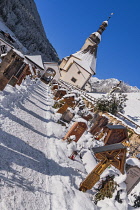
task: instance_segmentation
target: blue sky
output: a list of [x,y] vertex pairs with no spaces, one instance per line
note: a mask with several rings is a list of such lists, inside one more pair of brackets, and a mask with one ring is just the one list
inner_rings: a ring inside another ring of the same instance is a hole
[[122,80],[130,85],[140,87],[140,48],[140,0],[79,0],[69,0],[71,1],[63,0],[35,0],[46,34],[49,40],[56,50],[60,59],[73,53],[80,50],[86,39],[92,32],[96,31],[102,22],[107,19],[111,12],[115,13],[110,20],[107,28],[104,32],[102,36],[102,40],[98,48],[97,60],[96,77],[100,79],[116,78],[117,79]]

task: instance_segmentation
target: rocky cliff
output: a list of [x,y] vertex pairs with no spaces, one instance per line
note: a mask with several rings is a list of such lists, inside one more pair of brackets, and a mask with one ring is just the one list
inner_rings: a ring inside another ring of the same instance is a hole
[[55,50],[47,38],[40,18],[34,0],[10,0],[12,1],[6,0],[0,0],[0,16],[3,20],[6,25],[15,35],[18,39],[23,45],[23,46],[27,48],[28,52],[28,54],[41,54],[43,58],[44,61],[58,61],[58,56]]
[[[119,82],[119,80],[117,79],[112,78],[110,79],[99,79],[95,77],[93,77],[90,79],[91,89],[92,87],[92,92],[97,93],[108,93],[112,88],[112,87],[116,86]],[[120,85],[119,84],[120,90],[116,90],[115,92],[120,92],[120,91],[125,93],[136,92],[140,92],[140,89],[139,89],[136,87],[131,86],[122,81]]]

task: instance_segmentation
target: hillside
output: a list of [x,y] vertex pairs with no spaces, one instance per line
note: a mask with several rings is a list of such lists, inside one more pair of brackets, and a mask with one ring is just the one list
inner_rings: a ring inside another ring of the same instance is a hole
[[[131,194],[127,197],[126,190],[126,183],[125,185],[126,174],[122,175],[119,171],[112,167],[107,168],[103,173],[101,177],[102,181],[108,175],[115,176],[115,180],[118,186],[114,193],[112,198],[107,198],[100,201],[95,206],[94,199],[99,183],[91,190],[89,190],[85,193],[79,191],[78,189],[81,182],[93,168],[97,165],[97,161],[89,149],[91,147],[89,146],[96,147],[102,146],[102,142],[96,140],[86,131],[77,143],[73,143],[69,144],[62,139],[73,123],[77,118],[72,121],[65,127],[57,123],[60,116],[53,107],[54,102],[52,93],[50,87],[39,81],[31,81],[29,78],[24,81],[20,87],[16,86],[14,88],[9,85],[0,94],[0,117],[1,127],[0,134],[1,138],[0,143],[0,165],[1,169],[0,178],[1,182],[0,201],[0,209],[5,210],[26,210],[24,209],[33,210],[54,210],[58,209],[62,210],[102,210],[106,209],[123,210],[133,210],[134,208],[135,197],[139,195],[139,190],[140,184],[136,185]],[[81,150],[82,160],[78,154],[74,162],[68,157],[74,149]],[[140,164],[137,159],[127,157],[127,162],[131,165],[136,165],[140,168]],[[133,94],[127,106],[126,113],[132,114],[129,110],[130,106],[132,109],[132,103],[136,96]],[[137,119],[140,118],[139,111],[135,109],[137,116],[133,120],[137,122]],[[116,198],[118,190],[120,196],[118,200]]]
[[[90,79],[90,83],[92,88],[92,92],[97,93],[108,93],[111,89],[113,87],[119,83],[119,80],[117,79],[112,78],[110,79],[102,79],[102,80],[95,77],[93,77]],[[125,93],[136,92],[140,92],[140,90],[136,87],[131,86],[123,82],[122,82],[119,87],[120,87],[121,92]]]
[[27,53],[30,54],[41,54],[43,58],[44,61],[58,61],[58,56],[55,50],[47,38],[45,32],[39,15],[35,4],[33,0],[19,0],[21,1],[15,0],[9,1],[1,0],[0,3],[0,12],[1,10],[0,16],[3,20],[3,21],[10,30],[14,33],[16,37],[28,51]]

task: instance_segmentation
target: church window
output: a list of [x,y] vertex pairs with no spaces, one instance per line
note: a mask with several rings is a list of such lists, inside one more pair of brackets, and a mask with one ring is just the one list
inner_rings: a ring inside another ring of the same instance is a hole
[[75,83],[77,80],[77,78],[76,80],[73,76],[71,80],[71,81]]

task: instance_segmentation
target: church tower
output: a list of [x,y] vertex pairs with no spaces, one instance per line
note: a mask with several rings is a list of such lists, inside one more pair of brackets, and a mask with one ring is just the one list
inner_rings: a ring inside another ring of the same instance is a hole
[[108,25],[108,20],[106,21],[104,21],[97,31],[91,34],[86,40],[80,51],[77,52],[69,56],[62,59],[62,61],[59,66],[61,74],[60,79],[61,79],[67,82],[80,88],[80,89],[84,89],[88,84],[89,79],[94,75],[96,74],[96,64],[97,52],[98,44],[100,43],[101,39],[101,35]]

